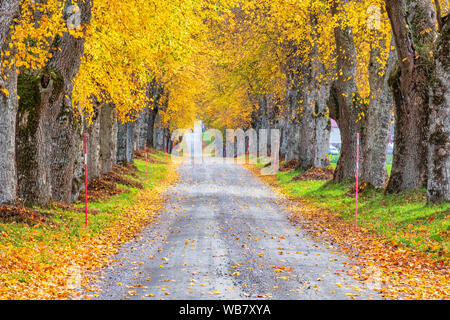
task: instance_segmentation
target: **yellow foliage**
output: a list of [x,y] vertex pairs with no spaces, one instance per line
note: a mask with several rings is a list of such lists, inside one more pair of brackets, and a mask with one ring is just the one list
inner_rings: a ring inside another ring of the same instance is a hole
[[[292,67],[287,62],[293,56],[305,66],[311,65],[312,60],[318,60],[325,68],[315,74],[319,82],[332,80],[337,78],[334,30],[337,26],[353,30],[357,54],[357,84],[359,97],[369,98],[368,65],[371,50],[376,47],[381,50],[379,65],[385,66],[390,49],[391,31],[383,0],[341,1],[337,3],[337,14],[333,15],[330,8],[335,1],[309,0],[250,0],[242,2],[235,0],[171,0],[127,1],[105,0],[94,1],[91,23],[76,30],[68,30],[63,14],[65,1],[53,0],[42,2],[21,0],[21,16],[13,27],[11,48],[1,53],[2,57],[15,56],[7,63],[14,64],[21,70],[43,68],[52,56],[54,39],[68,31],[73,37],[85,37],[85,50],[80,69],[74,82],[73,105],[89,116],[93,115],[95,101],[115,104],[118,118],[123,122],[131,120],[142,110],[153,105],[152,97],[147,96],[148,86],[153,80],[164,87],[164,107],[160,109],[162,123],[166,128],[191,127],[196,118],[202,118],[215,127],[248,125],[256,105],[254,98],[267,93],[282,101],[287,87],[287,75]],[[317,54],[312,54],[313,47],[317,49]]]

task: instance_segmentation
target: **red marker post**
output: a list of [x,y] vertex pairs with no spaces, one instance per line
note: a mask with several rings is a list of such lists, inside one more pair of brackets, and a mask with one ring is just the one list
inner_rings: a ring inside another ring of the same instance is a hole
[[359,185],[358,187],[359,169],[359,142],[360,136],[358,132],[357,134],[356,149],[356,178],[355,197],[355,212],[354,229],[355,233],[357,229],[357,221],[358,203],[358,193]]
[[84,157],[85,185],[85,227],[89,226],[88,225],[88,208],[87,189],[87,185],[88,181],[87,176],[87,135],[85,131],[84,134]]

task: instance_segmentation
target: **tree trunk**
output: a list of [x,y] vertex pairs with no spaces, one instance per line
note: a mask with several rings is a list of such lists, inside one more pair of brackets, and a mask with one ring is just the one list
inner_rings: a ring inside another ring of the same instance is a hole
[[147,136],[148,124],[149,112],[148,108],[145,108],[140,114],[138,118],[137,119],[135,130],[136,149],[144,150],[146,144]]
[[118,125],[117,136],[117,154],[116,158],[117,164],[124,165],[126,164],[126,128],[126,124],[122,124],[119,119]]
[[[155,149],[163,151],[165,150],[165,143],[167,144],[167,139],[165,140],[164,139],[167,133],[163,125],[159,112],[155,117],[153,129],[154,133],[153,142]],[[164,96],[164,90],[159,86],[156,94],[157,98],[154,99],[158,109],[166,110],[168,105],[168,98]]]
[[[47,204],[51,199],[59,202],[70,203],[72,196],[72,183],[76,155],[75,142],[76,125],[73,120],[73,109],[72,102],[73,80],[77,73],[84,50],[84,39],[76,38],[65,32],[62,37],[57,36],[54,42],[55,46],[53,56],[46,67],[39,72],[31,74],[22,74],[19,78],[19,94],[28,97],[19,101],[18,128],[18,134],[16,143],[19,177],[19,195],[29,203]],[[81,23],[86,24],[90,22],[92,1],[78,1],[81,13]],[[67,0],[65,10],[68,11],[71,2]],[[66,16],[71,14],[66,11]]]
[[[46,131],[43,127],[43,106],[40,99],[46,101],[51,93],[54,85],[52,80],[44,89],[41,84],[41,80],[37,74],[27,74],[23,73],[19,76],[18,83],[18,94],[21,96],[17,118],[16,155],[18,174],[18,191],[19,197],[23,199],[28,203],[48,204],[51,199],[51,187],[49,161],[50,138],[46,135]],[[59,81],[57,86],[61,87],[61,81]]]
[[433,6],[429,0],[386,0],[386,8],[392,27],[398,55],[399,64],[396,70],[390,77],[390,84],[393,89],[396,122],[393,166],[387,189],[387,193],[394,193],[425,186],[427,173],[427,129],[429,125],[428,117],[429,111],[429,83],[428,79],[430,72],[430,52],[435,32],[435,16]]
[[[318,72],[324,71],[323,65],[318,60],[311,57],[311,61],[304,73],[302,89],[303,93],[300,126],[299,162],[299,168],[306,170],[310,168],[326,168],[329,164],[327,157],[329,148],[330,130],[330,125],[327,113],[327,104],[329,89],[329,85],[325,82],[319,83],[318,78]],[[316,55],[316,49],[314,49],[312,55]]]
[[[381,54],[381,49],[377,43],[372,48],[370,54],[369,70],[370,100],[366,115],[365,142],[363,146],[364,162],[362,166],[362,181],[378,189],[385,189],[388,177],[386,169],[387,148],[392,117],[393,101],[388,82],[389,76],[396,62],[396,55],[395,51],[391,51],[386,67],[380,64]],[[383,41],[380,45],[387,45]]]
[[154,129],[154,138],[153,145],[154,143],[154,148],[161,151],[165,148],[163,148],[164,139],[163,137],[164,133],[164,129],[160,127],[160,118],[159,113],[156,117]]
[[[321,83],[316,83],[316,87],[315,118],[315,138],[313,167],[318,168],[327,168],[330,164],[328,157],[330,143],[331,123],[328,114],[328,109],[327,102],[329,98],[330,90],[330,86],[328,82],[323,82]],[[319,70],[325,72],[323,66]]]
[[[285,50],[289,50],[290,54],[285,65],[288,84],[286,100],[287,108],[284,121],[281,149],[286,161],[293,160],[299,160],[299,169],[308,169],[312,167],[325,167],[329,165],[329,161],[327,159],[329,144],[330,129],[326,102],[329,92],[329,85],[325,82],[319,83],[318,78],[318,73],[324,71],[323,65],[314,57],[318,54],[316,44],[313,45],[308,61],[307,65],[302,68],[300,66],[305,63],[303,57],[298,55],[298,48],[294,45],[288,44]],[[311,15],[311,22],[315,27],[316,23],[315,17]]]
[[119,120],[117,135],[117,163],[121,165],[125,165],[132,162],[134,153],[133,147],[134,143],[133,139],[134,137],[134,122],[129,122],[122,124]]
[[432,87],[432,94],[430,118],[429,142],[428,157],[428,180],[427,193],[429,202],[450,201],[450,100],[450,20],[447,16],[442,22],[442,26],[436,48],[434,79]]
[[126,127],[126,161],[127,163],[131,163],[133,162],[134,150],[134,134],[135,122],[127,122]]
[[152,103],[148,106],[147,127],[147,136],[146,143],[148,148],[156,148],[155,140],[154,135],[155,137],[155,127],[156,119],[158,114],[160,101],[163,94],[163,89],[161,84],[154,79],[150,85],[149,83],[147,94],[150,99],[152,99]]
[[148,120],[147,137],[146,143],[148,148],[155,148],[154,140],[154,136],[155,122],[158,111],[158,109],[156,106],[152,108],[154,109],[149,110]]
[[101,174],[105,174],[111,171],[113,166],[116,162],[117,142],[117,124],[115,120],[115,113],[114,106],[108,103],[103,105],[100,109],[100,168]]
[[314,75],[312,69],[312,64],[308,64],[302,72],[302,78],[301,91],[298,96],[302,99],[300,112],[300,131],[299,154],[299,169],[306,170],[312,168],[314,165],[315,127],[315,119],[314,115],[315,103],[315,86]]
[[76,153],[74,165],[74,170],[72,180],[71,202],[75,202],[78,200],[81,193],[84,189],[84,182],[85,178],[84,169],[84,162],[85,158],[84,151],[84,140],[83,125],[80,121],[80,124],[76,128],[74,135],[75,147]]
[[[299,98],[301,94],[301,89],[299,73],[299,66],[300,60],[297,55],[297,47],[291,43],[285,45],[287,50],[289,51],[284,67],[287,80],[286,101],[286,108],[281,116],[281,136],[280,149],[281,157],[284,157],[285,161],[298,160],[300,157],[300,147],[301,135],[300,137],[301,128],[298,109]],[[265,126],[264,129],[270,129],[270,126]]]
[[292,87],[288,88],[286,98],[287,108],[282,132],[281,151],[282,156],[284,156],[285,161],[296,160],[300,159],[300,148],[299,144],[301,140],[300,131],[301,130],[299,121],[298,116],[297,108],[299,91],[298,87],[293,84]]
[[[341,147],[341,155],[336,168],[333,181],[338,182],[355,179],[356,169],[356,136],[359,131],[361,134],[361,121],[359,121],[359,115],[363,108],[356,99],[358,96],[356,84],[356,53],[352,31],[348,28],[344,29],[338,25],[334,30],[336,43],[337,59],[337,67],[338,79],[332,86],[330,97],[330,117],[336,120],[340,130],[342,142]],[[333,7],[334,13],[337,11]],[[361,137],[361,141],[365,137]]]
[[[17,86],[17,74],[14,66],[5,66],[10,61],[6,57],[0,60],[0,204],[13,202],[17,196],[17,175],[15,157],[15,146],[16,116],[18,107]],[[0,0],[0,51],[5,52],[9,50],[10,36],[10,27],[14,19],[19,13],[19,0]],[[14,52],[10,52],[10,57],[14,56]]]
[[100,132],[101,124],[100,111],[97,102],[97,105],[95,109],[95,113],[92,120],[92,124],[86,129],[87,133],[87,152],[88,160],[87,173],[88,181],[92,181],[100,176],[100,138],[101,140]]

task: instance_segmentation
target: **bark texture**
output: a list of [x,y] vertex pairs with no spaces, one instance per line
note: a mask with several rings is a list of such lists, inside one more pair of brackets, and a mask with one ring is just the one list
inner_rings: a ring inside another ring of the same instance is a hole
[[126,134],[127,128],[126,130],[127,125],[120,122],[120,120],[118,121],[117,140],[117,151],[116,158],[117,164],[121,164],[122,165],[126,164],[126,143],[127,141],[126,136],[127,132]]
[[133,161],[134,153],[134,127],[135,123],[133,122],[121,123],[120,120],[118,124],[117,137],[117,156],[116,160],[119,165],[125,165]]
[[[265,138],[266,143],[266,149],[269,154],[271,151],[271,142],[270,138],[271,130],[269,129],[274,129],[278,126],[283,125],[282,121],[276,124],[277,120],[280,121],[276,116],[274,103],[272,94],[263,94],[255,97],[255,101],[257,105],[257,109],[252,116],[252,127],[257,131],[258,135],[259,157],[263,157],[267,156],[261,152],[263,147],[262,142]],[[282,128],[282,138],[281,145],[284,146],[286,154],[290,152],[289,147],[285,141],[283,144],[283,139],[289,139],[289,135],[292,131],[292,128],[289,127],[289,122]],[[266,129],[264,138],[262,135],[261,129]]]
[[75,146],[76,154],[74,164],[74,170],[72,178],[71,202],[74,202],[78,200],[81,192],[84,190],[84,181],[85,177],[84,168],[84,138],[83,125],[80,118],[80,123],[76,127],[74,135]]
[[160,83],[154,80],[149,86],[147,93],[148,97],[153,101],[148,107],[147,126],[147,131],[146,129],[147,136],[146,143],[148,148],[155,148],[154,135],[155,137],[155,126],[156,120],[160,106],[161,98],[163,94],[163,89]]
[[[337,53],[337,65],[338,79],[332,84],[329,102],[330,113],[330,117],[336,120],[340,130],[342,143],[341,146],[341,155],[335,171],[334,178],[334,182],[341,182],[347,180],[355,179],[356,171],[356,136],[359,131],[361,134],[361,122],[358,117],[363,107],[357,102],[356,71],[356,52],[352,33],[351,29],[338,26],[334,29]],[[360,140],[364,140],[363,135]]]
[[147,140],[148,133],[147,135],[148,125],[149,111],[146,107],[140,114],[137,119],[135,129],[135,150],[144,150]]
[[437,44],[436,57],[433,83],[432,88],[432,94],[430,118],[430,127],[428,157],[428,174],[427,193],[429,202],[450,201],[450,48],[450,23],[447,15],[442,21],[442,26]]
[[329,146],[330,130],[330,126],[326,108],[326,103],[328,99],[329,87],[327,83],[321,83],[318,81],[319,71],[323,71],[323,67],[317,59],[312,58],[303,73],[302,96],[302,107],[300,111],[300,132],[299,155],[299,168],[306,170],[310,168],[324,168],[328,166],[329,162],[327,158]]
[[146,142],[148,148],[153,148],[155,147],[154,140],[154,134],[155,130],[154,130],[156,118],[158,113],[158,109],[159,108],[155,107],[154,108],[148,111],[147,133]]
[[377,189],[385,189],[388,177],[386,169],[387,148],[390,128],[391,124],[394,104],[388,81],[389,75],[392,71],[396,63],[396,55],[395,50],[391,52],[387,62],[387,66],[380,65],[381,53],[380,46],[376,45],[371,49],[370,55],[369,70],[370,98],[366,114],[366,125],[364,135],[366,139],[363,146],[364,162],[362,166],[362,180]]
[[427,0],[386,0],[386,8],[392,27],[398,55],[398,66],[389,79],[393,92],[395,107],[395,117],[396,121],[394,154],[392,170],[387,189],[388,194],[418,188],[425,185],[427,180],[427,129],[429,125],[428,117],[429,111],[429,79],[431,63],[430,51],[435,37],[435,26],[436,16],[431,2]]
[[[0,60],[0,90],[7,90],[7,92],[0,91],[0,204],[13,202],[17,196],[17,175],[15,157],[15,144],[16,116],[18,107],[17,88],[17,74],[14,66],[9,66],[9,59]],[[0,51],[5,52],[9,50],[10,36],[10,27],[14,18],[19,14],[19,0],[0,0]]]
[[101,135],[100,137],[101,129],[101,116],[99,108],[97,107],[94,114],[91,124],[86,128],[87,136],[87,151],[88,161],[87,172],[88,182],[99,177],[101,173],[100,162],[100,157]]
[[135,143],[134,138],[135,137],[134,132],[136,122],[127,122],[126,125],[126,141],[125,152],[126,162],[130,164],[133,160],[134,152],[134,147]]
[[283,116],[280,120],[281,132],[281,140],[280,155],[285,161],[296,160],[300,158],[300,125],[298,117],[298,109],[297,111],[299,88],[292,83],[292,87],[289,87],[286,94],[286,110]]
[[118,126],[115,117],[115,110],[113,105],[108,103],[103,105],[100,110],[100,173],[103,174],[107,173],[111,171],[113,166],[116,162],[117,146],[117,130]]
[[331,123],[328,114],[328,108],[327,104],[330,92],[330,84],[325,81],[323,82],[317,82],[316,85],[315,122],[315,137],[313,166],[316,168],[327,168],[330,164],[328,157],[330,143]]
[[[286,61],[285,70],[287,81],[285,108],[281,113],[278,120],[281,130],[281,138],[280,155],[285,161],[296,160],[300,159],[300,147],[301,135],[300,137],[301,128],[299,114],[299,102],[301,93],[302,93],[300,84],[299,67],[300,59],[295,54],[296,50],[296,46],[292,45],[288,45],[286,49],[290,51]],[[265,128],[270,129],[267,125]]]

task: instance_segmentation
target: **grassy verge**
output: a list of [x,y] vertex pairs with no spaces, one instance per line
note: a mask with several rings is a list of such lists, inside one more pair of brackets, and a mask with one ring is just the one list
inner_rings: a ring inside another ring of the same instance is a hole
[[162,203],[160,195],[176,178],[173,167],[168,164],[165,154],[154,151],[150,157],[153,161],[148,164],[149,174],[146,179],[146,163],[141,160],[135,160],[137,171],[125,177],[144,185],[143,189],[120,185],[123,192],[113,197],[89,203],[88,228],[85,227],[85,214],[79,209],[84,204],[77,204],[64,210],[56,206],[48,209],[36,208],[46,217],[45,221],[33,224],[17,222],[0,222],[0,299],[50,299],[67,297],[73,290],[67,282],[71,275],[69,271],[74,269],[81,273],[88,270],[93,270],[104,265],[120,244],[130,239],[139,231],[154,220]]
[[[338,160],[339,160],[339,155],[330,155],[330,166],[334,169],[336,169]],[[390,175],[392,170],[392,155],[388,155],[387,157],[386,168],[388,175]]]
[[[372,231],[395,244],[400,244],[420,252],[424,252],[439,260],[448,260],[450,248],[449,236],[450,222],[450,203],[431,205],[426,204],[426,190],[421,190],[393,195],[388,195],[371,190],[362,193],[359,197],[358,226]],[[349,223],[353,223],[355,202],[354,195],[347,194],[352,187],[352,183],[335,184],[325,181],[291,181],[294,177],[302,172],[296,171],[277,173],[276,184],[282,187],[289,195],[304,199],[308,199],[309,203],[323,209],[331,210],[340,217]]]
[[448,236],[450,203],[426,205],[425,190],[393,195],[387,195],[367,190],[361,194],[359,201],[358,230],[354,233],[353,226],[355,198],[351,193],[352,184],[332,184],[326,181],[302,180],[292,179],[302,172],[293,170],[278,173],[274,182],[272,176],[262,176],[259,169],[263,166],[246,166],[263,181],[272,185],[273,189],[287,199],[286,207],[290,213],[289,218],[294,225],[300,225],[311,235],[346,255],[350,262],[343,262],[346,267],[346,273],[361,282],[360,291],[375,290],[384,297],[392,299],[448,299],[450,294],[449,290],[450,270],[448,255],[449,245]]

